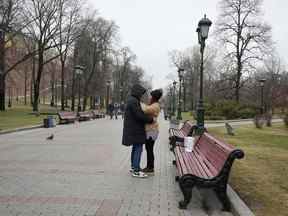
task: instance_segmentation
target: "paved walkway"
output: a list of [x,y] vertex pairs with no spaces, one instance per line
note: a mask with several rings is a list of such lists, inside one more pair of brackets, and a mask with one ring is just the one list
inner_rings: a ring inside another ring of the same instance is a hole
[[[38,129],[10,134],[0,135],[0,216],[108,216],[183,216],[232,215],[219,211],[219,204],[208,195],[209,199],[203,198],[203,192],[193,191],[193,199],[186,211],[177,209],[178,201],[183,198],[178,186],[174,181],[175,169],[171,162],[172,156],[168,149],[168,123],[162,120],[160,138],[156,146],[156,175],[147,179],[136,179],[131,177],[129,172],[130,160],[130,148],[122,146],[120,142],[122,133],[122,120],[114,120],[103,119],[82,123],[76,123],[72,125],[65,125],[50,129]],[[55,137],[52,141],[45,140],[52,132]],[[142,161],[145,162],[145,156]]]

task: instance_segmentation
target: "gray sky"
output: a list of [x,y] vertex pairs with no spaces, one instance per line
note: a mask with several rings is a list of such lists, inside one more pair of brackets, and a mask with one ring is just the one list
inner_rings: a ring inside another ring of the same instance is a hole
[[[166,79],[167,74],[172,72],[176,74],[176,69],[170,65],[168,57],[168,52],[174,49],[183,49],[194,46],[197,42],[197,36],[195,31],[199,20],[203,17],[205,12],[210,20],[215,23],[219,12],[217,9],[218,0],[202,0],[198,1],[188,0],[88,0],[90,5],[97,9],[100,15],[108,19],[113,19],[120,28],[120,33],[122,42],[122,46],[129,46],[137,56],[137,64],[144,68],[147,74],[153,76],[153,87],[163,87],[172,81]],[[272,26],[273,39],[277,44],[277,48],[280,55],[287,64],[288,61],[288,42],[285,41],[288,35],[288,25],[285,18],[287,14],[288,4],[288,0],[264,0],[263,10],[264,14],[264,20]],[[207,44],[213,42],[208,39]]]

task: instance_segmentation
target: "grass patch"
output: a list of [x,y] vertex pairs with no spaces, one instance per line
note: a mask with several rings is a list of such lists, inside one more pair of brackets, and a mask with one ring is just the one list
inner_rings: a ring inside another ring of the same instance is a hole
[[245,158],[234,163],[231,176],[230,182],[233,187],[251,208],[256,215],[263,216],[270,216],[272,215],[283,216],[288,214],[288,183],[287,179],[288,173],[288,128],[287,128],[280,124],[274,124],[272,128],[257,129],[252,126],[242,126],[235,129],[236,135],[234,136],[227,136],[225,128],[209,128],[209,132],[231,144],[240,148],[245,152]]
[[28,126],[43,124],[43,119],[47,117],[47,115],[56,115],[57,111],[56,108],[53,108],[47,105],[41,105],[40,108],[40,114],[41,115],[37,116],[32,112],[32,108],[29,106],[13,105],[13,107],[11,108],[7,108],[7,110],[3,112],[0,112],[0,131],[3,130],[18,128]]
[[182,112],[182,117],[183,121],[189,120],[192,121],[194,120],[194,118],[191,112]]

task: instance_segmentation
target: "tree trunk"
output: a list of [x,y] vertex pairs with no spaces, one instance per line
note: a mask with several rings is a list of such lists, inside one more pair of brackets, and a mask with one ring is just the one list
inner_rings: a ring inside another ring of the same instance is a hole
[[65,75],[65,62],[61,61],[61,110],[64,111],[65,109],[65,87],[64,89],[65,85],[65,79],[64,81]]
[[25,67],[24,77],[25,75],[24,88],[24,104],[27,105],[27,83],[28,77],[27,70]]
[[4,74],[5,72],[5,33],[2,29],[0,32],[0,111],[5,111],[5,81],[6,75]]
[[84,92],[83,99],[83,110],[81,111],[85,111],[86,110],[88,97],[86,92]]
[[72,87],[71,103],[71,111],[74,111],[75,109],[75,73],[73,72]]
[[40,49],[39,52],[38,66],[37,77],[34,87],[34,95],[33,106],[33,110],[34,112],[38,112],[39,110],[39,100],[40,90],[41,78],[43,70],[44,55],[43,57],[43,55],[44,51]]
[[236,102],[239,103],[240,101],[240,92],[241,76],[241,70],[242,66],[241,62],[241,58],[239,57],[237,61],[237,73],[235,90],[235,94]]
[[51,97],[50,106],[53,107],[54,107],[55,100],[55,96],[54,83],[54,78],[52,78],[51,83]]
[[31,79],[30,94],[30,103],[33,108],[33,105],[34,95],[33,95],[35,87],[34,84],[35,86],[35,73],[36,69],[35,58],[33,55],[32,64],[32,74]]
[[38,107],[39,101],[39,86],[38,81],[36,84],[35,82],[34,91],[33,106],[33,110],[34,112],[38,112],[39,110],[39,105]]
[[5,78],[6,76],[0,73],[0,111],[5,111]]

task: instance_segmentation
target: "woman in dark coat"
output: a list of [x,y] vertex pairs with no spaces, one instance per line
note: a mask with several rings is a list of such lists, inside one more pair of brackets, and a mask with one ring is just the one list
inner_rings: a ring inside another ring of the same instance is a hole
[[147,176],[146,174],[140,171],[140,164],[142,151],[146,138],[145,128],[145,124],[153,123],[153,118],[149,117],[150,116],[144,114],[143,110],[141,109],[140,102],[141,97],[146,93],[146,89],[140,85],[134,84],[131,90],[131,95],[128,97],[126,105],[124,120],[123,135],[122,140],[122,144],[126,146],[132,146],[131,159],[131,168],[132,176],[142,178]]

